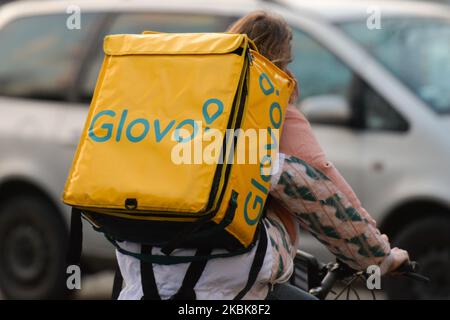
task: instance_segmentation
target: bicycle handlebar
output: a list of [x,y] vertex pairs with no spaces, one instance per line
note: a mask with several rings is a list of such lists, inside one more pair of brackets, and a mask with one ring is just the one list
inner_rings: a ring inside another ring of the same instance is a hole
[[[325,275],[321,282],[320,286],[313,288],[308,292],[320,299],[324,299],[332,289],[336,282],[344,279],[350,276],[354,276],[358,274],[358,271],[352,269],[340,262],[332,263],[322,266],[326,271]],[[417,281],[425,282],[429,282],[431,280],[429,278],[418,273],[418,263],[414,261],[409,261],[404,263],[399,267],[394,272]]]
[[394,272],[399,273],[399,274],[417,281],[424,282],[429,282],[430,280],[429,278],[418,273],[419,266],[417,262],[413,261],[408,261],[399,266]]
[[337,281],[341,280],[349,276],[353,275],[358,272],[350,268],[344,264],[339,262],[331,263],[323,266],[323,270],[324,269],[328,270],[321,282],[321,285],[318,287],[310,289],[310,293],[320,299],[324,299],[331,290],[334,285]]

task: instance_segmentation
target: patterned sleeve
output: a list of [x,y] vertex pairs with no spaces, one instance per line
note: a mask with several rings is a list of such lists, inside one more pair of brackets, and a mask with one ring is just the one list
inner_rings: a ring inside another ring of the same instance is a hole
[[306,229],[322,243],[338,258],[356,270],[364,270],[370,265],[380,265],[383,273],[387,271],[390,252],[390,245],[388,241],[373,224],[369,223],[366,217],[353,207],[345,195],[340,192],[332,181],[320,171],[309,165],[304,161],[292,156],[286,156],[280,168],[278,182],[271,185],[271,195],[279,201],[287,210],[293,214],[302,227]]

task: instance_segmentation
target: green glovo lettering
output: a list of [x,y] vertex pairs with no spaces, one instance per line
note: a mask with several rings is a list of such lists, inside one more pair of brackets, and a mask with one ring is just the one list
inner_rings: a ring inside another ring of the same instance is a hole
[[[263,198],[258,195],[253,196],[253,192],[249,191],[246,197],[244,205],[244,217],[248,225],[253,225],[257,224],[261,215],[263,211],[263,208],[264,202]],[[252,210],[257,212],[255,213],[257,214],[252,214],[252,217],[249,212],[249,208],[250,202],[253,198],[252,205]]]
[[115,117],[116,113],[114,111],[110,110],[104,110],[95,115],[91,123],[88,134],[90,138],[94,141],[99,142],[103,142],[107,141],[111,138],[113,129],[113,124],[111,123],[105,123],[100,126],[100,128],[106,130],[106,134],[102,136],[98,136],[95,131],[94,128],[95,128],[95,124],[99,118],[104,116]]
[[[249,191],[246,196],[243,210],[245,220],[248,225],[254,225],[258,223],[263,212],[264,202],[269,191],[268,189],[270,185],[272,160],[271,155],[265,155],[260,161],[260,177],[251,179],[252,191]],[[270,126],[268,128],[272,141],[270,144],[266,144],[266,150],[273,150],[276,152],[278,148],[278,143],[277,138],[273,133],[273,129],[278,129],[282,126],[283,114],[282,109],[279,103],[274,100],[269,107],[269,116]],[[268,96],[276,92],[274,99],[280,95],[277,89],[275,92],[275,87],[272,81],[267,74],[263,72],[259,77],[259,87],[264,95]],[[265,174],[264,169],[269,169],[269,174]]]
[[[146,136],[150,128],[150,124],[147,120],[142,118],[139,118],[134,120],[127,126],[126,135],[129,141],[136,143],[142,141]],[[134,127],[139,124],[141,124],[144,128],[144,129],[140,135],[134,136],[132,131]]]
[[[105,142],[111,139],[113,132],[115,132],[115,141],[119,142],[123,139],[124,135],[128,141],[135,143],[140,142],[148,136],[151,127],[149,120],[142,118],[136,118],[128,122],[127,118],[128,114],[128,110],[124,109],[121,114],[117,125],[115,121],[116,112],[109,110],[103,110],[94,116],[89,128],[88,136],[95,142]],[[160,119],[153,119],[153,125],[155,136],[155,140],[158,144],[169,132],[175,126],[173,133],[175,141],[183,143],[190,141],[196,137],[199,132],[199,124],[193,119],[186,119],[182,121],[176,126],[175,120],[171,120],[165,127],[161,126]],[[106,118],[112,118],[107,122]]]

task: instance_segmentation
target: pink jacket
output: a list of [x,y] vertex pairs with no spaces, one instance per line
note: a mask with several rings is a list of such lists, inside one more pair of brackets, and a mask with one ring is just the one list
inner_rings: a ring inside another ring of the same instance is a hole
[[[359,211],[374,227],[376,223],[361,205],[359,200],[350,186],[330,161],[327,160],[325,154],[319,144],[313,133],[312,129],[309,122],[299,110],[293,105],[289,105],[286,112],[285,121],[280,140],[280,152],[285,154],[294,156],[300,158],[321,171],[330,178],[342,193],[346,195],[353,207]],[[293,220],[286,217],[287,214],[283,208],[275,204],[277,215],[282,219],[293,241],[295,242],[295,228]]]

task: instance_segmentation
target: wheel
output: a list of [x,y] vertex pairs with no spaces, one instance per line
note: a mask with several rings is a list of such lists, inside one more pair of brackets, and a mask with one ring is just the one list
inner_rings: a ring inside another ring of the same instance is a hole
[[420,273],[430,278],[430,283],[423,283],[397,276],[388,277],[385,280],[385,288],[390,299],[450,299],[450,219],[439,217],[431,217],[425,219],[419,220],[410,224],[392,241],[392,245],[404,249],[408,251],[411,259],[419,263]]
[[42,198],[34,195],[25,195],[12,198],[1,204],[0,213],[0,290],[4,297],[11,299],[42,299],[61,298],[65,297],[65,254],[67,246],[67,232],[66,227],[62,219],[52,206]]

